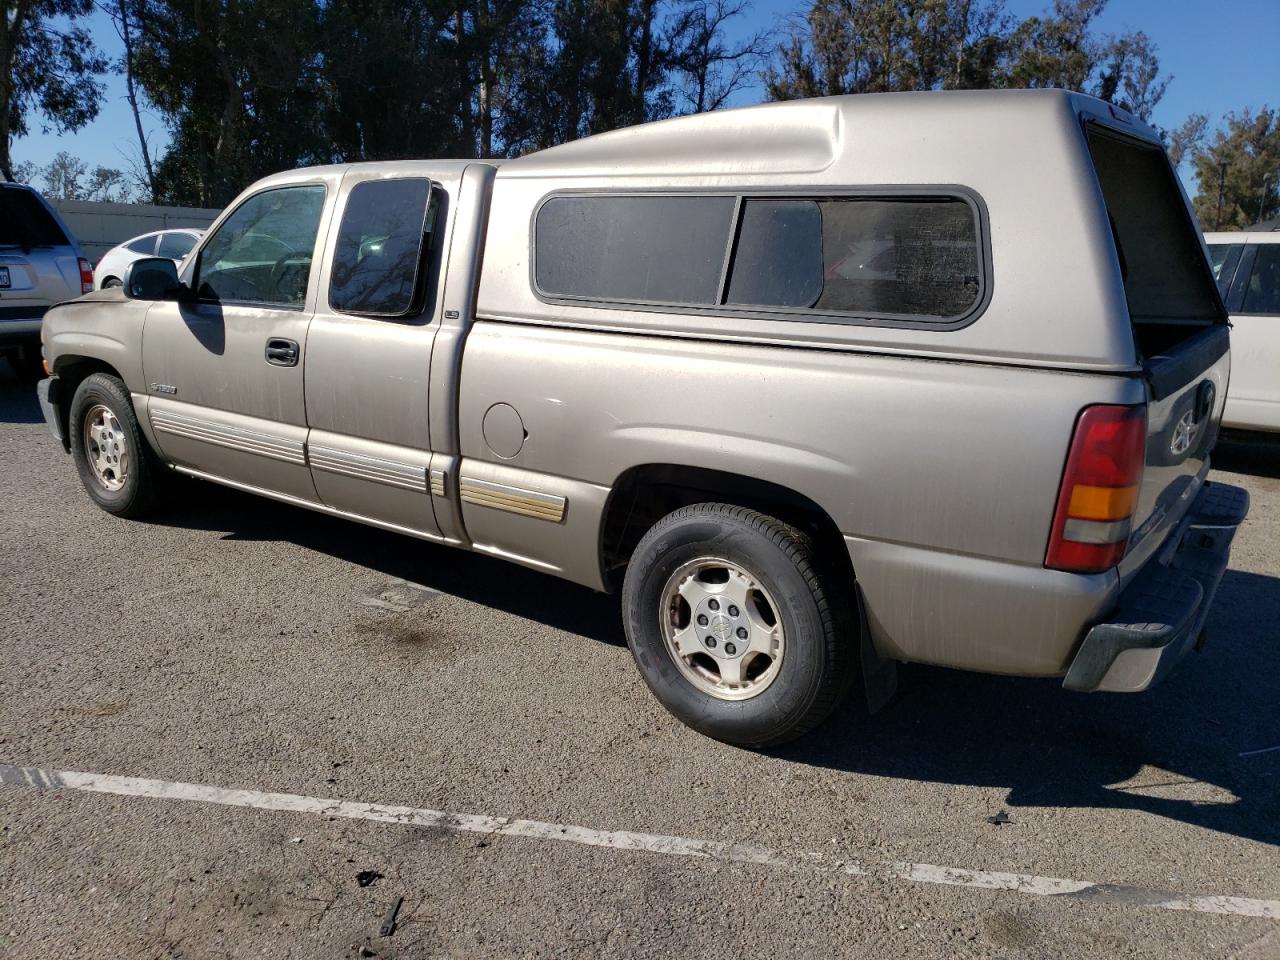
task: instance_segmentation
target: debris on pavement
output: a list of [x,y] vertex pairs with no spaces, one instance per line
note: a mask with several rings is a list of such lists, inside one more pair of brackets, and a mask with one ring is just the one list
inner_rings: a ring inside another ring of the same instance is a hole
[[379,936],[388,937],[394,933],[396,928],[396,919],[399,911],[403,903],[403,895],[396,898],[384,917],[382,925],[379,932]]
[[1007,824],[1013,824],[1006,810],[1001,809],[996,815],[986,817],[987,822],[993,825],[1000,826]]
[[356,874],[356,879],[359,886],[363,888],[371,885],[378,880],[383,878],[384,875],[374,870],[362,870]]

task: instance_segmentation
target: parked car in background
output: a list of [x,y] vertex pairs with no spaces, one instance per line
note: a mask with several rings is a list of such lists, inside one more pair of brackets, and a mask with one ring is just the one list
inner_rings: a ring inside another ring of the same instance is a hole
[[127,266],[134,261],[146,257],[159,257],[172,260],[178,265],[194,248],[203,234],[203,230],[192,228],[182,228],[153,232],[134,238],[111,249],[103,255],[94,271],[95,289],[101,289],[119,286]]
[[1232,366],[1223,425],[1231,428],[1266,431],[1280,431],[1280,232],[1205,233],[1216,282],[1231,318]]
[[36,380],[42,375],[40,334],[43,316],[52,305],[74,298],[93,290],[92,268],[66,226],[40,194],[29,186],[0,181],[0,350],[21,379]]
[[[255,183],[221,215],[179,271],[165,258],[135,261],[119,290],[98,291],[51,314],[43,334],[52,376],[37,387],[43,412],[95,503],[117,516],[142,516],[174,471],[442,544],[471,549],[622,596],[623,625],[638,669],[661,703],[699,732],[754,748],[795,738],[822,720],[857,679],[873,704],[891,695],[897,660],[1058,679],[1071,691],[1144,691],[1197,643],[1249,495],[1207,478],[1231,366],[1228,324],[1196,227],[1156,130],[1106,102],[1058,91],[990,91],[834,97],[701,114],[593,136],[510,161],[403,161],[295,169]],[[600,696],[616,696],[616,677],[600,678]]]

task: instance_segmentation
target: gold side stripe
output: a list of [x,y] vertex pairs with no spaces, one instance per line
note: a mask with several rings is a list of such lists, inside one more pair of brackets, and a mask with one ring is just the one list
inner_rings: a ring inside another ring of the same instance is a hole
[[444,498],[446,496],[445,485],[446,476],[445,471],[434,469],[430,471],[430,491],[433,496]]
[[463,502],[559,523],[563,518],[567,501],[563,497],[486,481],[463,479],[460,484],[461,498]]

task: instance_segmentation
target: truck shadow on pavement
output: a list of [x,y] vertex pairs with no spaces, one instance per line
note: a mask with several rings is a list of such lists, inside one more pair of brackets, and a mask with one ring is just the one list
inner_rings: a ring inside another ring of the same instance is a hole
[[1226,431],[1213,450],[1212,463],[1215,468],[1259,477],[1280,478],[1280,434],[1253,433]]
[[224,531],[224,540],[287,541],[387,575],[610,645],[624,646],[619,599],[503,560],[439,545],[242,493],[202,481],[183,480],[197,490],[200,507],[157,515],[154,522],[185,528]]
[[[858,774],[1009,790],[1004,802],[1017,822],[1017,807],[1066,807],[1134,810],[1269,844],[1280,845],[1280,750],[1238,756],[1280,745],[1280,712],[1273,707],[1280,674],[1280,578],[1229,570],[1222,583],[1209,622],[1209,642],[1203,653],[1191,653],[1160,686],[1138,695],[1071,694],[1056,681],[1007,678],[918,666],[902,667],[899,695],[878,714],[867,718],[853,696],[827,724],[797,743],[771,752],[774,758]],[[202,508],[159,520],[176,526],[225,531],[227,539],[281,540],[605,644],[623,645],[619,600],[506,562],[422,542],[200,483]]]
[[20,381],[12,375],[7,361],[0,359],[0,422],[17,423],[44,423],[36,395],[35,383]]
[[1232,570],[1223,579],[1210,617],[1208,642],[1203,653],[1190,653],[1161,684],[1142,694],[1075,694],[1062,690],[1059,681],[1005,678],[916,666],[902,668],[898,696],[877,715],[860,719],[851,704],[811,737],[775,752],[781,758],[847,772],[922,781],[1009,789],[1004,802],[1016,823],[1018,807],[1063,807],[1138,810],[1194,826],[1274,845],[1280,844],[1280,749],[1280,713],[1275,707],[1280,664],[1280,579]]

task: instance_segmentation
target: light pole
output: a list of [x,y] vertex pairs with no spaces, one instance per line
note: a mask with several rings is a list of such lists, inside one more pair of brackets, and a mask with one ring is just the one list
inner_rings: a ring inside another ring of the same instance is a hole
[[1267,196],[1268,181],[1272,178],[1272,174],[1269,173],[1263,176],[1260,200],[1256,222],[1261,223],[1263,219],[1263,215]]

